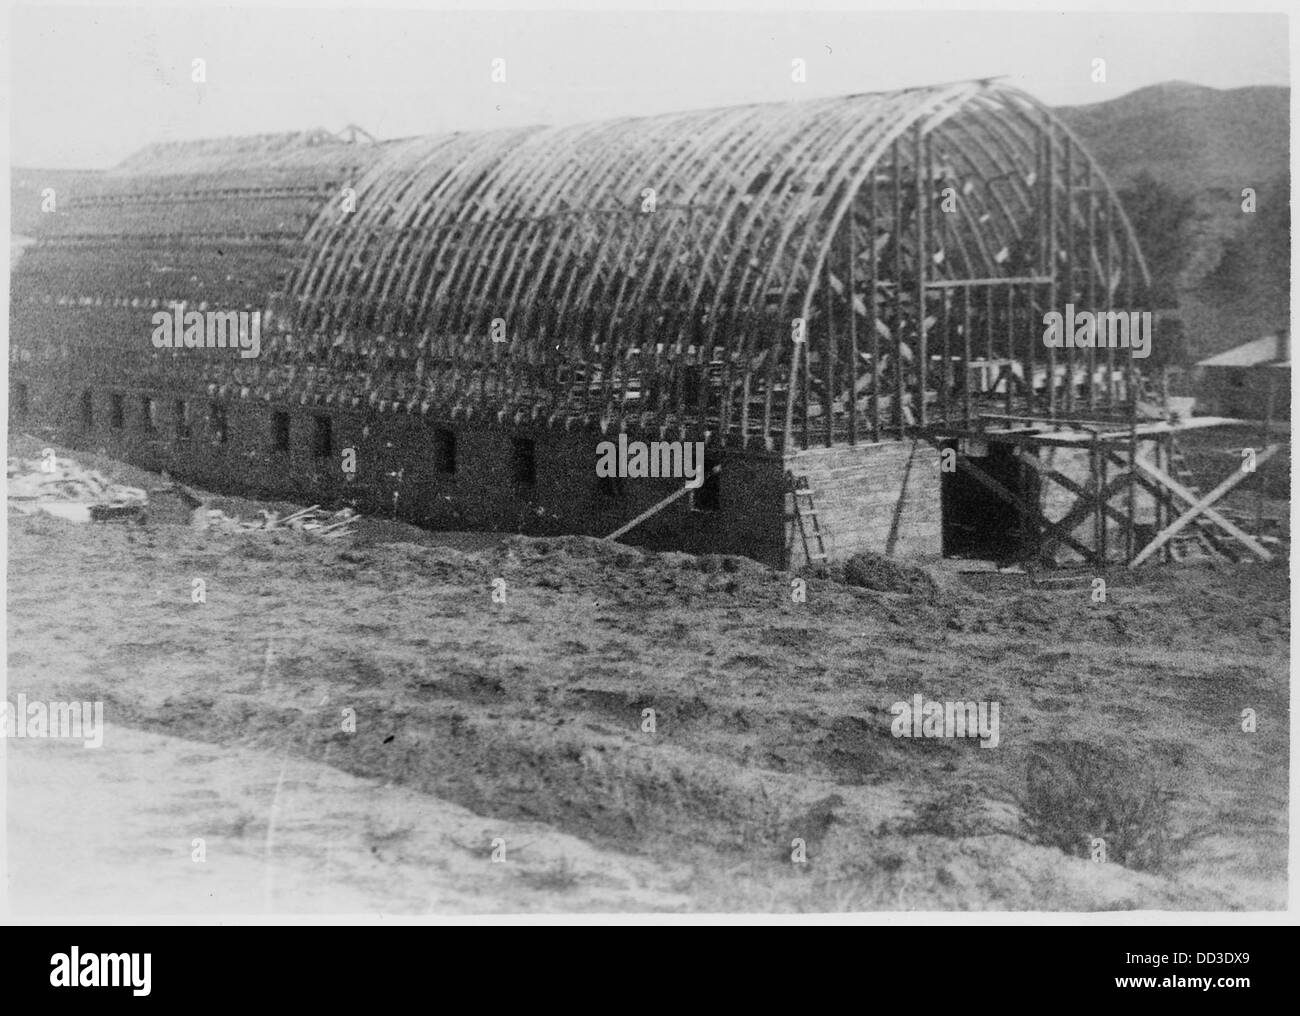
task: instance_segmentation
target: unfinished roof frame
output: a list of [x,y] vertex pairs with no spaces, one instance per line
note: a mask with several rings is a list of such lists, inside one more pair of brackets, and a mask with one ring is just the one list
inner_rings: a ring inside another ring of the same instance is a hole
[[[678,114],[575,127],[455,135],[393,144],[356,183],[357,211],[324,210],[305,236],[306,257],[287,288],[305,341],[419,363],[420,384],[402,393],[410,408],[453,407],[453,413],[636,429],[767,450],[900,437],[950,422],[969,427],[992,403],[1008,415],[1122,414],[1134,389],[1131,357],[1118,370],[1115,351],[1040,349],[1043,314],[1068,302],[1098,310],[1140,308],[1150,281],[1143,258],[1114,191],[1075,137],[1038,101],[1006,85],[981,80],[899,92]],[[976,389],[972,373],[999,372]],[[794,321],[804,321],[803,342],[793,339]]]

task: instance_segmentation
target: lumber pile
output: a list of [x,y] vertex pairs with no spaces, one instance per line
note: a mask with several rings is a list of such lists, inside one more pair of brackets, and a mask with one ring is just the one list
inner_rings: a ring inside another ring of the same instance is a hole
[[148,494],[142,489],[114,483],[97,471],[85,469],[72,460],[54,457],[52,453],[41,458],[28,460],[10,458],[7,463],[7,500],[10,508],[27,513],[40,511],[77,521],[89,521],[93,518],[140,518],[148,501]]
[[242,533],[291,530],[328,539],[338,539],[352,535],[359,517],[351,507],[332,512],[315,505],[283,516],[273,511],[259,511],[255,519],[245,520],[216,509],[206,508],[201,494],[171,480],[150,491],[114,483],[97,471],[84,468],[72,460],[50,455],[34,460],[9,459],[7,466],[7,497],[10,508],[26,513],[43,512],[76,521],[179,521],[186,518],[196,528]]
[[352,535],[354,531],[353,526],[359,517],[350,507],[336,512],[325,511],[316,505],[282,517],[271,511],[258,511],[258,519],[245,521],[216,509],[210,509],[202,519],[203,527],[228,532],[263,532],[277,530],[291,530],[331,539],[336,539]]

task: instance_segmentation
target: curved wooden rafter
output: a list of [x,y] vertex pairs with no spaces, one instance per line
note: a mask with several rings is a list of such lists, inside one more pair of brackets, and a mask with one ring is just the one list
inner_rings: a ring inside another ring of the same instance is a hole
[[[960,412],[967,423],[976,397],[960,361],[1020,362],[1026,408],[1056,413],[1056,397],[1116,408],[1112,369],[1104,399],[1074,372],[1103,358],[1050,354],[1030,333],[1035,316],[1072,298],[1140,304],[1149,278],[1129,220],[1095,160],[1044,105],[1004,83],[981,81],[793,103],[751,105],[556,128],[531,127],[374,143],[355,132],[314,143],[307,135],[150,150],[115,173],[104,210],[91,201],[61,228],[89,234],[138,220],[140,257],[178,242],[152,236],[158,205],[225,236],[244,196],[275,219],[256,261],[234,274],[195,247],[183,273],[206,298],[239,282],[241,298],[261,287],[288,300],[250,388],[311,402],[325,389],[336,403],[525,419],[641,426],[770,446],[793,440],[855,440],[858,433],[898,435]],[[241,178],[237,162],[251,151],[263,161]],[[355,211],[339,206],[340,181],[355,194]],[[806,322],[806,343],[790,341],[795,318]],[[28,272],[55,261],[37,248]],[[69,252],[83,237],[70,232],[59,240]],[[653,211],[641,207],[646,188],[656,193]],[[286,280],[279,277],[289,248],[294,262]],[[313,184],[288,187],[293,172]]]
[[[632,376],[647,396],[636,415],[667,425],[727,430],[738,415],[734,390],[766,399],[760,429],[768,442],[799,409],[806,424],[813,388],[858,383],[862,364],[846,346],[810,333],[802,370],[818,364],[817,384],[802,383],[789,335],[793,318],[820,325],[886,301],[866,315],[890,346],[870,371],[904,370],[912,343],[935,323],[925,286],[946,280],[1052,276],[1068,265],[1067,290],[1084,274],[1131,262],[1145,285],[1147,273],[1128,221],[1095,162],[1040,103],[1006,85],[985,81],[781,105],[758,105],[562,128],[538,128],[416,140],[391,146],[357,185],[358,210],[346,217],[327,209],[305,237],[306,262],[291,283],[300,330],[372,330],[414,357],[430,343],[454,358],[450,395],[525,401],[546,401],[552,416],[570,409],[623,424]],[[861,210],[867,180],[900,191],[893,206]],[[1040,288],[1020,297],[1008,290],[1001,324],[1012,326],[1012,307],[1042,311]],[[945,185],[959,191],[954,215],[939,215]],[[855,265],[840,264],[844,230],[852,228]],[[507,324],[506,343],[491,343],[488,328],[498,318]],[[1077,174],[1087,174],[1090,208],[1077,201]],[[1087,250],[1059,250],[1066,236],[1086,238]],[[992,294],[977,311],[991,335]],[[655,210],[641,208],[646,188],[655,191]],[[861,290],[863,276],[877,279],[875,294]],[[946,323],[953,304],[946,295],[940,305]]]

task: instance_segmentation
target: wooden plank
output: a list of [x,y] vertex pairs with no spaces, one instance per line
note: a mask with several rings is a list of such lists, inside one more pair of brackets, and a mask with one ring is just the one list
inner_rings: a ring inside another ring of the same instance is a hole
[[974,479],[996,496],[1012,505],[1039,525],[1040,529],[1053,535],[1056,542],[1063,542],[1086,558],[1090,558],[1093,552],[1073,538],[1069,533],[1059,531],[1058,525],[1045,518],[1039,508],[1032,506],[974,465],[964,456],[958,454],[956,458],[958,468],[966,471]]
[[[1106,514],[1123,523],[1127,521],[1119,511],[1109,504],[1109,500],[1115,495],[1126,481],[1125,476],[1119,475],[1112,479],[1108,485],[1102,489],[1099,497],[1094,500],[1094,493],[1089,491],[1080,496],[1063,517],[1054,524],[1058,527],[1072,531],[1097,512],[1096,500],[1101,502]],[[1100,546],[1092,552],[1094,562],[1105,561],[1100,555]]]
[[[604,538],[611,541],[617,539],[676,501],[695,488],[683,486],[626,524]],[[714,466],[706,475],[710,476],[717,473],[721,470],[721,464]]]
[[[1119,487],[1114,481],[1108,484],[1099,484],[1097,471],[1092,469],[1093,477],[1092,483],[1087,489],[1058,471],[1049,469],[1034,457],[1017,450],[1016,455],[1021,462],[1035,469],[1042,478],[1055,482],[1080,498],[1096,498],[1100,490],[1104,498],[1105,513],[1119,522],[1126,523],[1126,519],[1117,508],[1109,504],[1109,500]],[[1122,479],[1124,474],[1120,474],[1115,480]],[[1057,523],[1064,524],[1064,519]]]
[[1041,284],[1049,281],[1048,276],[1033,275],[1031,276],[1013,276],[971,279],[953,279],[933,280],[926,283],[927,288],[936,289],[973,287],[986,287],[1006,285],[1029,284]]
[[[1129,568],[1136,568],[1200,515],[1205,515],[1264,561],[1272,561],[1272,555],[1261,545],[1210,507],[1250,474],[1239,468],[1209,493],[1200,499],[1168,475],[1139,460],[1136,467],[1150,479],[1172,491],[1192,506],[1156,537],[1130,561]],[[1256,459],[1257,468],[1279,450],[1279,444],[1265,449]]]

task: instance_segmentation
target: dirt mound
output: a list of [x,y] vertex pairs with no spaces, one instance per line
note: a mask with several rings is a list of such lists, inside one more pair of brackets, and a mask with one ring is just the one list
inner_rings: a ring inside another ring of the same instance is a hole
[[903,593],[918,596],[932,602],[939,600],[941,589],[940,584],[929,571],[921,567],[904,563],[870,552],[860,552],[844,562],[842,572],[843,580],[846,584],[879,592]]
[[736,575],[769,576],[776,574],[767,566],[747,557],[721,554],[697,555],[675,551],[655,552],[601,538],[576,535],[541,537],[514,535],[505,538],[491,556],[494,561],[513,563],[559,563],[566,559],[608,565],[618,568],[694,571],[712,575],[723,573]]
[[565,593],[594,592],[593,600],[616,603],[641,610],[669,608],[722,596],[734,603],[777,603],[788,591],[783,575],[747,558],[728,555],[694,555],[677,552],[658,553],[602,539],[582,536],[531,537],[511,536],[476,559],[512,584]]
[[637,548],[600,538],[576,535],[541,537],[511,536],[506,538],[492,556],[496,561],[527,562],[561,558],[595,561],[626,567],[640,567],[643,563],[644,553]]
[[708,554],[694,558],[694,567],[707,574],[723,573],[766,577],[774,574],[772,569],[750,558],[734,555]]

